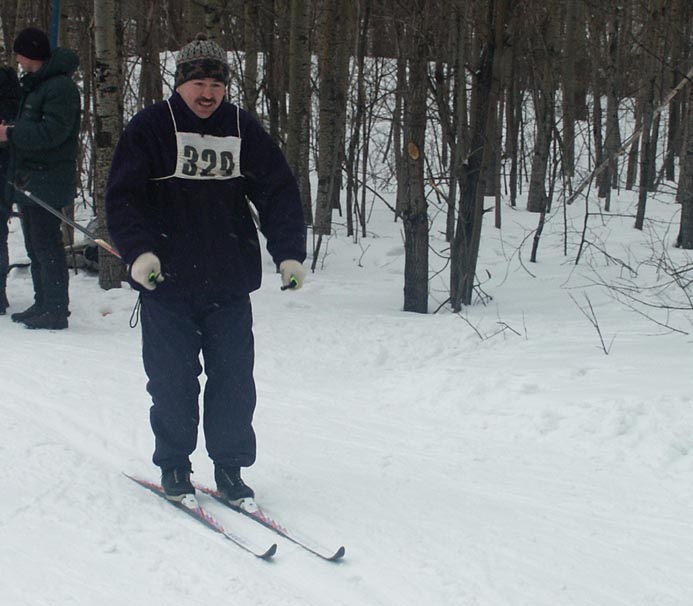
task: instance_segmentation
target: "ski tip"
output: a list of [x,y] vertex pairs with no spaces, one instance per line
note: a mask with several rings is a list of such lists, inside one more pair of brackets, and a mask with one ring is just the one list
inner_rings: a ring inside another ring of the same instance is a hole
[[345,555],[346,551],[344,546],[340,546],[338,550],[332,556],[327,559],[330,561],[337,561],[342,559]]
[[265,552],[259,556],[260,558],[265,560],[269,560],[276,554],[277,550],[277,545],[278,544],[274,543]]

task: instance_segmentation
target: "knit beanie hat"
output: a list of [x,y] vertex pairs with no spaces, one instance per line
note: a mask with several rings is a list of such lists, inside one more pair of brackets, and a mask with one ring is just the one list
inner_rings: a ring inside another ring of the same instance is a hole
[[30,59],[35,60],[45,61],[50,58],[51,53],[49,40],[44,32],[34,27],[28,27],[19,32],[14,42],[13,47],[14,52]]
[[224,83],[228,83],[230,70],[227,61],[227,52],[213,41],[207,39],[205,34],[200,33],[196,35],[195,39],[180,50],[176,59],[175,88],[190,80],[197,79],[212,78]]

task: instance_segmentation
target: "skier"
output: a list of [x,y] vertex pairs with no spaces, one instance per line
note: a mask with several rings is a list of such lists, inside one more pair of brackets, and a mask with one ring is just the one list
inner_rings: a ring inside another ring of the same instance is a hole
[[260,244],[248,200],[256,207],[269,253],[280,270],[283,287],[300,288],[306,275],[302,264],[306,255],[306,231],[297,182],[278,146],[249,114],[224,99],[229,73],[226,51],[201,34],[177,53],[174,90],[169,99],[143,109],[129,122],[116,148],[106,189],[106,215],[109,234],[128,266],[130,283],[140,292],[144,368],[148,378],[147,389],[152,398],[150,420],[155,439],[153,461],[161,470],[162,487],[169,499],[179,501],[196,492],[190,480],[190,457],[197,444],[201,363],[198,356],[202,353],[207,379],[203,397],[205,438],[208,453],[213,462],[217,488],[232,504],[255,496],[253,490],[242,481],[240,470],[255,463],[256,437],[251,423],[257,397],[253,375],[254,353],[250,293],[261,286]]

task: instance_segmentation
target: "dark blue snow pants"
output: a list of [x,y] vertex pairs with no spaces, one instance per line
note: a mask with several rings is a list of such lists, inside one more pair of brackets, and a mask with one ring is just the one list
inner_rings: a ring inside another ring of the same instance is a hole
[[206,378],[203,399],[203,428],[208,454],[216,464],[246,468],[254,463],[256,455],[256,441],[252,423],[256,400],[255,382],[253,377],[254,351],[251,304],[248,296],[210,295],[201,294],[182,299],[159,297],[155,291],[142,294],[141,311],[144,368],[148,378],[147,389],[154,401],[150,411],[150,419],[155,438],[154,464],[164,469],[189,465],[189,457],[196,448],[200,414],[199,410],[200,376],[203,369],[199,358],[202,353]]

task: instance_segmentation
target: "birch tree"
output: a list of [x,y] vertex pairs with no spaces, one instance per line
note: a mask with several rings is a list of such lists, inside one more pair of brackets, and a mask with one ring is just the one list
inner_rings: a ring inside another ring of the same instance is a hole
[[[95,85],[96,100],[95,107],[94,169],[94,195],[97,224],[96,236],[108,241],[105,219],[105,187],[116,143],[122,130],[122,105],[120,96],[121,84],[119,55],[116,43],[116,27],[118,16],[114,0],[94,0]],[[104,289],[119,287],[124,277],[124,267],[121,261],[99,247],[99,285]]]

